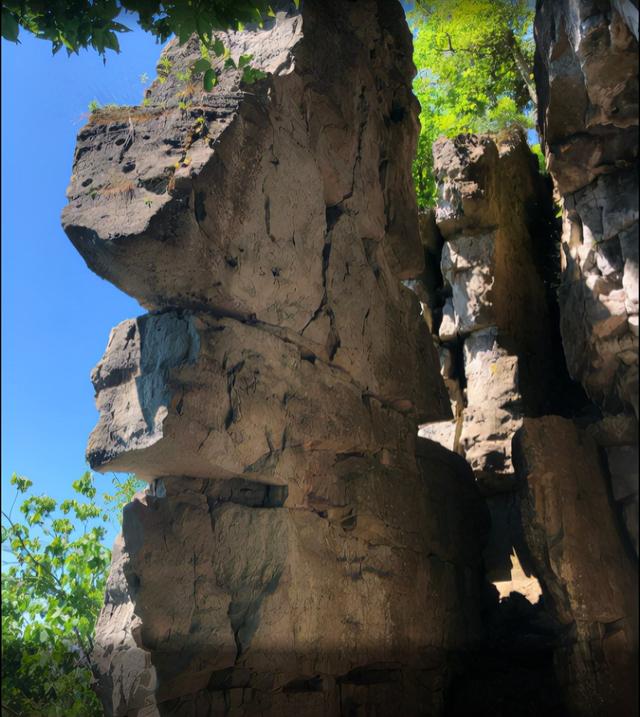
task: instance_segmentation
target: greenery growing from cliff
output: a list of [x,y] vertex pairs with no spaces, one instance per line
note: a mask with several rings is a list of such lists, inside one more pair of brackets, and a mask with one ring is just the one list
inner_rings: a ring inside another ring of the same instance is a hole
[[414,176],[419,205],[428,206],[435,202],[435,182],[431,149],[433,142],[440,136],[453,136],[465,132],[496,132],[517,123],[525,127],[533,126],[531,115],[537,101],[531,68],[534,48],[531,32],[534,12],[527,0],[418,0],[409,18],[414,34],[414,61],[418,69],[414,90],[421,104],[421,130],[414,170]]
[[[103,602],[106,577],[112,552],[103,545],[107,524],[120,519],[122,507],[142,485],[133,475],[122,481],[114,478],[114,492],[99,499],[92,475],[86,472],[79,480],[73,482],[70,498],[59,503],[49,496],[34,494],[31,480],[14,474],[10,482],[16,489],[14,504],[8,513],[2,512],[2,550],[9,558],[2,566],[2,715],[61,717],[98,717],[102,712],[97,699],[90,687],[92,676],[89,657],[92,647],[92,632]],[[15,516],[14,511],[17,500],[22,499]]]

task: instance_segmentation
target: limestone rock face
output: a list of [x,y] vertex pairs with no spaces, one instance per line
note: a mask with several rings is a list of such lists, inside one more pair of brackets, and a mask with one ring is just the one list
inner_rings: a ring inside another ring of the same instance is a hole
[[535,25],[537,46],[536,77],[540,97],[539,122],[549,168],[563,201],[563,271],[561,293],[562,332],[569,370],[584,385],[590,397],[609,413],[638,410],[638,178],[636,165],[638,154],[638,75],[637,6],[627,2],[586,2],[577,0],[547,1],[539,3]]
[[[148,479],[185,474],[201,478],[245,475],[257,480],[287,483],[296,478],[286,460],[289,453],[330,451],[335,454],[388,452],[397,456],[413,449],[413,420],[369,395],[344,371],[307,353],[260,326],[204,314],[183,314],[173,311],[126,321],[114,329],[105,355],[92,374],[101,418],[90,438],[87,457],[95,469],[129,471]],[[414,396],[404,396],[405,403],[411,404]]]
[[563,203],[562,270],[560,289],[560,324],[568,369],[604,414],[599,426],[592,427],[592,435],[608,456],[614,495],[625,518],[631,543],[637,545],[637,470],[622,454],[637,454],[638,381],[638,89],[638,4],[624,1],[595,3],[570,0],[551,2],[545,0],[538,5],[535,26],[537,49],[535,73],[540,97],[539,124],[549,168]]
[[[265,714],[294,714],[296,701],[307,714],[339,714],[346,704],[339,688],[355,669],[378,670],[377,693],[353,696],[353,704],[390,710],[397,695],[395,682],[402,666],[412,666],[406,675],[422,684],[418,691],[402,697],[408,714],[419,714],[420,703],[434,711],[439,703],[427,704],[445,684],[441,670],[447,652],[480,639],[480,622],[468,619],[478,610],[473,604],[479,554],[477,538],[487,529],[471,473],[460,458],[425,440],[419,445],[420,472],[414,475],[357,456],[325,463],[324,491],[327,497],[312,511],[290,499],[285,489],[237,479],[223,480],[161,479],[125,509],[121,552],[112,572],[101,622],[114,638],[98,646],[96,658],[103,671],[114,679],[103,683],[115,705],[120,700],[119,685],[136,684],[125,707],[130,710],[157,701],[169,715],[173,696],[186,695],[197,704],[220,709],[229,700],[243,710],[262,709]],[[136,630],[148,667],[140,674],[140,650],[131,650],[129,633]],[[461,508],[468,517],[479,516],[479,523],[463,524],[459,518]],[[469,585],[469,590],[450,591],[456,583]]]
[[456,417],[451,424],[421,426],[421,433],[463,453],[470,464],[489,492],[500,487],[499,478],[504,478],[501,490],[514,488],[510,443],[523,415],[524,405],[534,414],[544,410],[553,369],[548,294],[538,257],[547,249],[549,230],[541,224],[550,214],[549,194],[537,170],[537,162],[519,131],[501,137],[462,135],[452,140],[440,139],[434,144],[434,162],[439,194],[434,220],[442,239],[440,260],[443,288],[431,308],[439,323],[437,328],[442,370]]
[[[315,12],[311,36],[303,31],[304,16],[281,12],[271,29],[226,36],[232,55],[253,53],[252,64],[270,77],[244,88],[239,71],[225,70],[214,92],[206,94],[197,80],[181,84],[176,75],[188,70],[200,55],[197,38],[182,47],[171,43],[164,54],[172,70],[166,82],[153,84],[143,107],[97,111],[79,135],[68,204],[63,213],[64,228],[91,268],[154,310],[167,308],[204,309],[277,328],[281,336],[288,333],[308,351],[348,371],[367,392],[384,397],[388,356],[406,339],[424,341],[424,357],[415,365],[427,375],[438,365],[420,322],[414,297],[397,282],[422,270],[422,256],[409,161],[417,136],[417,103],[405,78],[414,73],[409,38],[395,2],[380,11],[380,24],[365,19],[372,7],[356,6],[343,34],[332,30],[331,11]],[[439,406],[441,384],[423,380],[420,390],[427,392],[420,409],[434,418],[448,408]],[[361,62],[364,51],[379,42],[373,61]],[[407,401],[407,396],[393,396],[391,400]]]
[[199,52],[197,39],[164,49],[163,76],[152,85],[142,107],[98,110],[79,135],[64,227],[89,267],[138,299],[151,313],[117,325],[92,376],[100,419],[89,440],[88,457],[94,469],[131,471],[148,480],[151,487],[126,507],[96,637],[97,689],[108,715],[240,715],[439,714],[455,657],[481,640],[481,554],[487,535],[487,514],[468,466],[459,456],[416,436],[418,422],[450,418],[450,408],[435,349],[414,294],[401,283],[417,278],[425,268],[410,168],[417,134],[417,104],[411,92],[411,38],[400,3],[387,0],[307,0],[300,10],[283,5],[266,27],[221,36],[234,58],[247,53],[267,77],[247,86],[237,71],[222,68],[217,88],[204,94],[199,77],[183,81]]
[[634,714],[637,704],[638,595],[637,578],[633,564],[620,539],[620,532],[609,504],[607,478],[600,466],[596,444],[570,421],[556,416],[548,416],[540,419],[526,419],[516,441],[516,450],[519,473],[526,483],[527,497],[522,506],[525,537],[545,592],[550,596],[556,616],[566,627],[564,643],[556,652],[556,662],[562,686],[568,691],[573,713],[581,715]]

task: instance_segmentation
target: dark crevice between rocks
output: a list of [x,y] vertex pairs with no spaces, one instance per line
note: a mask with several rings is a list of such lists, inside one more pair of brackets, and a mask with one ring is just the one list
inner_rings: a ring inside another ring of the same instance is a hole
[[554,653],[560,638],[559,627],[552,617],[543,600],[534,605],[516,591],[500,602],[489,597],[484,616],[488,635],[481,649],[467,655],[457,667],[445,697],[445,717],[541,717],[568,717],[554,671]]
[[567,418],[575,418],[587,415],[595,417],[597,411],[580,384],[571,378],[568,371],[560,329],[560,311],[558,299],[560,284],[561,221],[555,214],[551,177],[538,175],[539,189],[537,195],[538,199],[525,207],[528,229],[533,240],[531,246],[532,250],[533,268],[543,281],[548,317],[547,322],[551,353],[549,357],[548,384],[544,393],[545,400],[540,406],[538,396],[529,401],[528,392],[540,393],[540,386],[536,386],[534,381],[527,381],[527,361],[522,359],[522,371],[521,389],[525,404],[529,405],[538,404],[537,415],[560,415]]

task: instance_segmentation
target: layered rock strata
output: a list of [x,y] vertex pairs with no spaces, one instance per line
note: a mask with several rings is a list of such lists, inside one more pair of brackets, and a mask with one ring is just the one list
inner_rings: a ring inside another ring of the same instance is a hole
[[627,0],[594,3],[583,0],[541,1],[538,5],[535,25],[536,51],[535,72],[539,99],[539,128],[550,172],[563,206],[562,251],[562,278],[560,290],[561,327],[568,369],[603,412],[602,425],[591,428],[593,437],[608,454],[615,498],[637,556],[638,494],[637,453],[638,378],[638,4]]
[[418,422],[448,418],[449,405],[434,349],[413,294],[400,284],[424,269],[410,169],[417,131],[417,104],[411,92],[411,39],[399,2],[307,0],[300,11],[283,7],[265,27],[222,36],[234,59],[247,54],[266,77],[250,85],[219,59],[219,84],[208,94],[189,70],[201,53],[196,39],[166,47],[160,73],[142,106],[96,111],[79,136],[64,223],[67,234],[92,269],[138,299],[151,313],[114,328],[105,354],[92,376],[101,417],[89,441],[88,457],[94,470],[134,471],[151,485],[126,508],[95,640],[97,687],[108,715],[230,715],[439,714],[454,656],[479,641],[480,560],[487,520],[469,468],[459,456],[416,436]]
[[[434,146],[434,164],[440,194],[435,211],[435,229],[441,236],[440,268],[443,286],[433,293],[434,301],[430,309],[435,321],[443,377],[447,383],[459,423],[450,426],[449,448],[460,451],[468,460],[480,481],[495,483],[496,476],[504,477],[503,488],[508,490],[512,476],[511,439],[524,413],[543,413],[548,401],[548,385],[553,379],[551,332],[545,278],[539,260],[549,246],[549,227],[541,223],[551,214],[547,188],[538,173],[536,161],[521,132],[515,131],[498,140],[489,136],[462,135],[452,140],[439,139]],[[424,427],[423,435],[444,429]]]

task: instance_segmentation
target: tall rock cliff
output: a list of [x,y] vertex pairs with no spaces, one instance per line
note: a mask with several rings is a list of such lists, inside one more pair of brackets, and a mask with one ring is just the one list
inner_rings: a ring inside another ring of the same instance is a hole
[[[529,598],[546,620],[557,688],[562,698],[556,708],[581,717],[637,714],[638,620],[637,606],[638,474],[637,464],[638,350],[637,8],[630,3],[566,2],[538,2],[535,31],[537,44],[536,75],[540,100],[540,128],[556,198],[561,202],[560,255],[556,268],[550,188],[544,186],[522,136],[485,137],[465,136],[436,143],[433,150],[440,196],[434,213],[421,221],[427,268],[412,288],[418,288],[427,322],[437,337],[442,371],[456,419],[422,426],[420,432],[464,455],[472,467],[492,515],[490,538],[484,554],[486,573],[503,595],[499,616],[513,599],[513,589]],[[459,714],[469,710],[478,694],[472,673],[461,684]],[[520,603],[520,622],[532,609]],[[583,385],[584,395],[569,381],[569,375]]]
[[535,25],[536,51],[535,73],[540,96],[539,125],[549,168],[563,206],[562,249],[562,281],[560,289],[561,328],[568,369],[602,411],[602,422],[591,430],[596,441],[606,450],[613,479],[613,492],[623,514],[637,555],[638,549],[638,459],[637,438],[638,390],[638,7],[632,0],[589,2],[585,0],[539,1]]
[[[249,85],[240,70],[217,61],[218,85],[207,93],[192,68],[200,53],[198,39],[164,48],[157,78],[141,106],[98,109],[80,132],[63,222],[68,235],[91,269],[137,299],[149,313],[116,326],[92,378],[100,416],[86,450],[92,469],[134,472],[150,485],[126,507],[95,638],[96,687],[107,714],[122,717],[241,715],[457,715],[610,717],[633,714],[637,691],[637,368],[638,364],[637,7],[631,0],[539,0],[535,26],[540,125],[550,176],[542,177],[521,131],[437,141],[433,151],[440,196],[435,211],[418,219],[410,167],[418,129],[410,35],[397,0],[305,0],[300,9],[284,1],[267,25],[221,36],[232,55],[265,75]],[[556,221],[553,192],[564,208],[562,222]]]
[[235,60],[246,54],[267,77],[247,86],[240,71],[220,67],[219,85],[209,94],[188,74],[200,51],[196,39],[164,49],[161,73],[141,107],[97,110],[79,135],[64,221],[66,233],[92,269],[138,299],[151,313],[116,326],[92,378],[101,417],[89,440],[88,457],[94,470],[132,471],[149,481],[149,488],[125,508],[122,535],[117,541],[104,607],[95,632],[97,687],[108,715],[238,715],[439,714],[454,657],[480,641],[481,553],[488,521],[470,470],[460,457],[417,435],[417,422],[447,418],[449,407],[435,351],[412,293],[401,285],[424,268],[410,168],[417,132],[417,104],[411,92],[411,39],[400,3],[387,0],[307,0],[301,9],[284,8],[264,27],[223,36]]
[[[637,710],[637,678],[638,430],[638,6],[629,0],[590,2],[585,0],[539,1],[536,16],[536,80],[539,90],[539,128],[547,160],[562,207],[560,325],[568,369],[602,413],[576,436],[574,428],[550,423],[526,427],[522,439],[526,476],[537,517],[528,516],[528,531],[550,589],[555,591],[556,610],[573,624],[574,634],[565,654],[558,656],[558,665],[578,715],[634,714]],[[605,478],[598,475],[598,447],[605,455]],[[619,523],[623,522],[627,533],[620,536]]]

